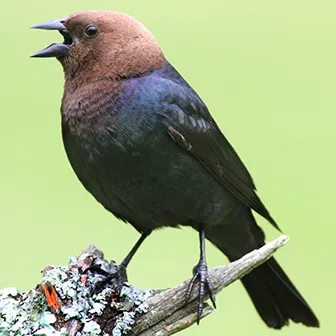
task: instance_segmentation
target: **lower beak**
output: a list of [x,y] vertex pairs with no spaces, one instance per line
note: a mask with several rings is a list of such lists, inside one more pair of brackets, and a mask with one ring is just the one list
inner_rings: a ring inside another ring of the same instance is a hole
[[30,27],[34,29],[51,30],[57,30],[63,35],[64,39],[64,43],[54,43],[40,51],[32,55],[31,57],[36,58],[41,58],[52,57],[61,58],[69,55],[70,48],[73,42],[70,34],[65,27],[64,24],[67,18],[62,18],[64,19],[60,19],[40,24]]
[[54,43],[29,57],[34,58],[45,58],[54,57],[58,58],[68,56],[70,48],[70,47],[62,43]]

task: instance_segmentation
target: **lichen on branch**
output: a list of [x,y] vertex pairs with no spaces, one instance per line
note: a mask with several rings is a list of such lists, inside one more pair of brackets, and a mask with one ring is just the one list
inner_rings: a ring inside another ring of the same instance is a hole
[[[117,265],[104,259],[103,253],[92,244],[77,257],[72,257],[68,265],[64,266],[49,266],[42,271],[42,282],[30,291],[21,293],[16,288],[7,288],[0,291],[0,334],[4,336],[38,335],[53,336],[92,336],[96,335],[113,336],[129,335],[138,336],[166,336],[171,335],[190,326],[196,322],[197,292],[197,285],[190,299],[186,304],[185,299],[189,279],[169,289],[157,291],[139,289],[126,282],[119,295],[116,283],[112,282],[98,294],[94,294],[93,288],[102,280],[102,274],[90,271],[86,272],[89,267],[95,266],[109,273],[116,273]],[[209,274],[215,293],[237,280],[271,257],[276,250],[286,244],[288,240],[287,235],[281,237],[257,250],[251,252],[235,262],[209,270]],[[202,318],[210,314],[213,310],[209,305],[205,304]]]

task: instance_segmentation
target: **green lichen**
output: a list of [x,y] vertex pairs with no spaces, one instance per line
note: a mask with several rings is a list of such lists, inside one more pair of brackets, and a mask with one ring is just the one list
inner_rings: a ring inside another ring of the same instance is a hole
[[88,333],[93,336],[96,335],[100,335],[101,331],[99,324],[94,321],[90,321],[85,323],[83,330],[84,333]]
[[[42,283],[53,285],[62,303],[61,308],[57,311],[48,307],[44,293],[37,288],[26,293],[20,293],[16,288],[8,288],[0,291],[0,336],[24,336],[28,335],[53,336],[68,336],[68,331],[62,324],[56,323],[61,315],[64,325],[77,319],[81,327],[75,336],[94,336],[98,335],[107,336],[116,336],[125,335],[131,328],[135,321],[136,314],[145,313],[147,310],[146,299],[151,295],[151,291],[143,291],[127,284],[123,288],[118,301],[111,299],[114,293],[113,288],[106,288],[98,294],[92,296],[91,289],[102,279],[102,275],[90,271],[86,280],[82,282],[82,275],[78,266],[83,259],[88,258],[92,254],[82,254],[79,258],[72,257],[68,266],[49,267],[43,271]],[[107,306],[117,319],[112,330],[102,330],[99,324],[99,317],[103,315]],[[116,264],[98,258],[95,264],[107,272],[115,272]],[[60,330],[55,329],[56,325]]]
[[0,335],[5,336],[16,336],[31,335],[34,330],[34,335],[57,336],[65,336],[65,333],[58,332],[51,326],[56,320],[55,315],[46,310],[46,304],[44,296],[38,294],[36,290],[33,290],[27,293],[20,293],[16,288],[7,288],[0,291]]
[[[127,334],[131,330],[133,325],[135,321],[135,317],[136,313],[143,313],[147,312],[148,306],[146,301],[152,294],[151,290],[144,291],[137,288],[128,284],[123,287],[120,295],[122,302],[117,308],[122,311],[124,311],[122,315],[118,318],[112,331],[112,336],[119,336]],[[119,304],[115,304],[116,307]]]

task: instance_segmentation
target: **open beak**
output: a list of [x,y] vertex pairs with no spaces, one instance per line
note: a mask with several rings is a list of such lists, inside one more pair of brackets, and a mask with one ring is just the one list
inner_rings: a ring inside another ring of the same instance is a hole
[[64,38],[63,43],[54,43],[50,45],[42,50],[32,55],[31,57],[36,58],[41,58],[52,57],[61,58],[69,55],[70,48],[73,44],[73,40],[71,34],[67,30],[64,25],[67,18],[62,18],[64,19],[60,19],[40,24],[30,27],[34,29],[51,30],[58,30]]

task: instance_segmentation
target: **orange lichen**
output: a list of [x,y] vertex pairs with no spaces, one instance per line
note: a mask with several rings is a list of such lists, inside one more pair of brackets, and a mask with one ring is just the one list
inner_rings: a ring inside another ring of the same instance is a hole
[[49,307],[53,307],[56,311],[57,310],[60,308],[60,303],[59,305],[57,293],[54,286],[50,284],[43,284],[42,282],[42,287],[46,296],[47,304]]

